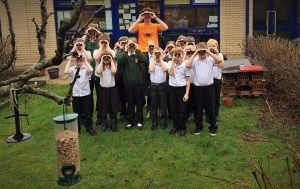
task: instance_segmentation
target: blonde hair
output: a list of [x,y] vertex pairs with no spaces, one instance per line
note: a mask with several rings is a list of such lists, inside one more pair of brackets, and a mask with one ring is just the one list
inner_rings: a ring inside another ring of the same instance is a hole
[[184,50],[180,47],[174,47],[171,51],[171,53],[172,57],[174,53],[181,52],[183,54],[184,54]]
[[214,44],[218,47],[217,48],[219,47],[218,41],[214,39],[210,39],[207,41],[207,45]]
[[158,51],[162,53],[163,51],[163,49],[159,47],[155,47],[154,50],[155,51],[157,52]]

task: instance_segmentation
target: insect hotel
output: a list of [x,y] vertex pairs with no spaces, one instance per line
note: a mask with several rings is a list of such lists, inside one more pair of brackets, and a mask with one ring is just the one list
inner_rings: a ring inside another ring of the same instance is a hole
[[243,59],[239,60],[231,60],[225,61],[225,66],[222,72],[223,76],[222,85],[222,93],[224,97],[233,97],[237,96],[242,97],[247,96],[245,97],[261,96],[265,95],[267,91],[266,88],[266,81],[265,76],[266,68],[262,65],[252,65],[248,59]]

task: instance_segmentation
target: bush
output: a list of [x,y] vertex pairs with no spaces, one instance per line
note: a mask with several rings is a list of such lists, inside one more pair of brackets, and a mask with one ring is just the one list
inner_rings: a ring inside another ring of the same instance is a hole
[[300,109],[299,105],[300,103],[300,89],[299,85],[300,79],[300,74],[299,70],[300,66],[300,47],[290,41],[289,40],[277,37],[269,37],[260,36],[256,37],[252,37],[247,39],[247,46],[248,44],[247,52],[250,57],[257,60],[265,65],[268,71],[267,70],[266,76],[268,84],[268,96],[272,103],[272,110],[278,113],[280,113],[280,117],[285,118],[289,118],[294,125],[299,125],[299,121]]

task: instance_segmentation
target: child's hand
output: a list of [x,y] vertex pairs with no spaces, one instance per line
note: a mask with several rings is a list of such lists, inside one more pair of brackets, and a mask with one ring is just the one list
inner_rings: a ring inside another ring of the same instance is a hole
[[104,62],[103,61],[104,56],[101,56],[100,59],[100,63]]
[[189,97],[190,96],[186,93],[183,98],[184,103],[185,102],[188,101]]
[[219,54],[219,52],[217,48],[210,48],[209,51],[214,54]]

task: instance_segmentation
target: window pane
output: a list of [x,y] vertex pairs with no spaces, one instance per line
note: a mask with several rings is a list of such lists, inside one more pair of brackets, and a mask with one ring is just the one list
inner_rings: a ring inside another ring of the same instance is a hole
[[57,11],[58,26],[59,28],[60,24],[60,21],[65,19],[69,19],[70,18],[73,11]]
[[[217,27],[217,19],[215,19],[218,14],[218,8],[216,7],[199,7],[195,8],[185,7],[167,7],[165,11],[165,21],[167,25],[171,28],[181,28],[202,27],[206,27],[210,26],[213,27]],[[211,23],[208,22],[210,21]]]

